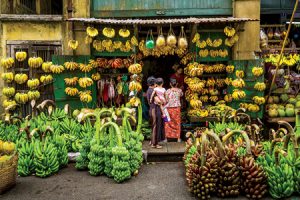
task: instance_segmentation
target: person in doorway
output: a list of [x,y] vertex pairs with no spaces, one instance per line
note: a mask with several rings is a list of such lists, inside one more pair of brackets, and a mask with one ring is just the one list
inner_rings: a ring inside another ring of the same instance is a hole
[[184,88],[184,79],[183,68],[180,67],[179,64],[175,64],[172,68],[174,69],[175,73],[171,75],[170,79],[171,78],[172,79],[176,79],[176,80],[178,84],[178,86],[177,87],[181,89],[183,92]]
[[164,133],[164,131],[162,119],[162,115],[161,111],[160,106],[154,103],[153,99],[151,99],[151,97],[154,91],[155,85],[155,80],[157,80],[153,77],[149,77],[147,80],[148,89],[146,93],[146,97],[149,105],[149,121],[151,125],[152,128],[151,141],[150,143],[151,147],[156,148],[162,148],[162,146],[158,145],[158,142],[162,141],[164,138],[163,139]]
[[166,97],[167,103],[166,107],[168,111],[170,117],[170,121],[165,123],[165,134],[167,139],[172,138],[177,139],[178,142],[181,142],[180,136],[181,132],[181,104],[180,99],[183,95],[183,91],[179,88],[178,87],[178,83],[176,79],[170,79],[170,84],[171,88],[166,91]]

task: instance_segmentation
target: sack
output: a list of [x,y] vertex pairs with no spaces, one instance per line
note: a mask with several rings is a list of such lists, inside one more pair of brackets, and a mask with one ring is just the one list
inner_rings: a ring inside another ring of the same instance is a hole
[[152,35],[152,30],[150,29],[147,34],[145,46],[147,47],[145,48],[152,49],[153,49],[155,45],[154,40],[153,33]]
[[184,30],[184,26],[181,26],[181,29],[178,41],[178,47],[184,49],[186,49],[188,47],[188,43]]

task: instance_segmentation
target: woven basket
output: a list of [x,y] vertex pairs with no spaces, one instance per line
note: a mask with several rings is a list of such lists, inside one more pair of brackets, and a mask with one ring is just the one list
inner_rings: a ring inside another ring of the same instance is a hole
[[4,193],[6,191],[11,188],[16,184],[17,172],[18,155],[16,153],[14,156],[1,167],[0,168],[0,194]]

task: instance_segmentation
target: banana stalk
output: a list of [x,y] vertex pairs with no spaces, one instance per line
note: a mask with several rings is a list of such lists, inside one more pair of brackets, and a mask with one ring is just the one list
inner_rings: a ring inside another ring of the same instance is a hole
[[222,141],[225,142],[235,134],[239,134],[242,135],[243,138],[246,144],[246,149],[247,155],[251,155],[251,146],[249,138],[246,132],[244,131],[236,130],[232,130],[234,131],[231,131],[222,138]]

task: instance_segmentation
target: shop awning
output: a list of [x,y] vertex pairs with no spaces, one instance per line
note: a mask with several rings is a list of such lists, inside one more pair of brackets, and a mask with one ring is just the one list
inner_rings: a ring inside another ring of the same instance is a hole
[[124,24],[141,25],[146,24],[144,25],[159,24],[184,24],[188,23],[197,24],[218,23],[235,23],[240,22],[255,21],[259,21],[258,19],[244,18],[227,17],[215,18],[196,18],[192,17],[190,18],[179,18],[159,19],[117,19],[97,18],[73,18],[67,19],[67,21],[80,22],[86,23],[103,24]]

